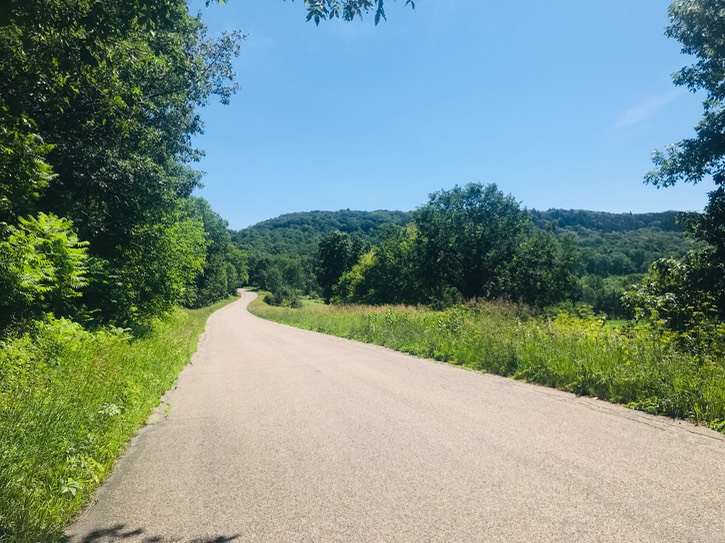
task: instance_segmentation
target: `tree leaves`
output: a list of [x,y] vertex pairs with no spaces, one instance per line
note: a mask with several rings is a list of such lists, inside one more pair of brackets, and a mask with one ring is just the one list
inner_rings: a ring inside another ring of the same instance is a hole
[[19,226],[7,226],[4,238],[0,243],[0,290],[6,294],[0,301],[3,315],[0,319],[0,327],[10,322],[37,316],[45,312],[53,312],[59,315],[67,314],[71,299],[81,296],[81,290],[88,285],[88,243],[79,240],[70,221],[51,214],[40,213],[36,216],[19,219]]
[[494,185],[471,184],[433,193],[428,202],[414,213],[414,223],[404,228],[389,228],[380,242],[367,253],[359,253],[350,265],[350,240],[338,232],[327,236],[320,245],[320,273],[318,279],[326,296],[338,302],[427,304],[441,306],[477,298],[514,300],[541,307],[555,303],[571,295],[576,282],[573,270],[577,257],[569,245],[560,243],[551,233],[535,228],[528,214],[513,197],[505,195]]
[[203,129],[198,110],[216,96],[226,104],[237,88],[231,62],[238,53],[243,35],[229,31],[216,40],[208,37],[201,19],[190,15],[185,0],[142,2],[129,0],[9,0],[0,17],[0,167],[0,222],[16,225],[19,216],[47,213],[71,219],[81,239],[87,240],[96,270],[82,300],[99,320],[127,323],[138,315],[154,315],[183,300],[203,268],[206,247],[202,222],[184,212],[185,200],[199,183],[200,175],[185,165],[203,156],[192,144],[192,137]]
[[[697,275],[720,276],[725,268],[725,162],[725,0],[675,0],[669,7],[670,25],[665,32],[667,36],[678,40],[682,45],[682,52],[695,58],[694,62],[673,75],[674,83],[695,92],[704,90],[706,97],[703,106],[703,117],[695,128],[696,136],[681,141],[653,154],[654,169],[646,174],[645,181],[658,187],[668,187],[681,182],[698,183],[710,177],[718,187],[709,194],[709,202],[702,217],[687,219],[689,229],[695,238],[709,244],[713,250],[691,253],[683,263],[690,272],[686,274],[669,273],[673,280],[688,281]],[[708,295],[716,301],[720,318],[725,317],[725,283],[710,280]],[[687,291],[687,285],[682,285],[671,295],[676,297]]]
[[[304,0],[304,4],[307,12],[306,21],[313,21],[317,26],[322,21],[340,18],[345,21],[349,22],[357,18],[362,20],[364,15],[374,11],[374,22],[376,26],[382,20],[386,20],[386,16],[384,8],[384,0]],[[415,4],[414,0],[406,0],[404,6],[410,6],[415,10]],[[207,0],[208,6],[212,0]]]

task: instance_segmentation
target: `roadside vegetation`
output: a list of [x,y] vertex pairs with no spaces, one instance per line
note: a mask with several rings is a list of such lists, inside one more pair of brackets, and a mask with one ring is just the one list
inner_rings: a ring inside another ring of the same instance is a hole
[[[291,290],[273,292],[252,308],[259,316],[304,328],[386,346],[410,353],[603,399],[652,413],[687,419],[725,432],[725,328],[721,278],[716,271],[717,248],[695,232],[689,233],[697,242],[679,258],[661,258],[648,265],[647,272],[628,283],[622,280],[616,297],[617,309],[607,313],[583,300],[580,273],[583,262],[613,262],[593,247],[587,254],[572,236],[556,236],[551,228],[538,226],[530,214],[494,185],[471,184],[431,194],[429,202],[416,210],[406,226],[384,225],[375,243],[360,243],[360,239],[341,231],[331,231],[319,241],[315,270],[324,304],[306,304]],[[584,212],[583,217],[597,218],[597,214]]]
[[563,311],[549,315],[536,314],[530,307],[502,302],[476,302],[437,311],[429,309],[400,306],[362,306],[308,305],[300,309],[269,306],[259,297],[250,308],[254,314],[267,319],[302,328],[384,346],[407,353],[544,385],[621,404],[650,413],[687,419],[725,433],[725,367],[722,350],[704,349],[700,355],[683,352],[675,336],[666,334],[647,323],[630,323],[607,326],[604,317],[591,314],[574,314]]
[[215,96],[225,104],[236,89],[231,64],[243,36],[234,32],[210,39],[200,18],[191,15],[184,0],[157,2],[69,0],[26,0],[4,2],[0,19],[0,350],[0,542],[59,541],[64,526],[111,467],[112,463],[190,358],[210,310],[192,310],[223,300],[247,281],[246,256],[232,244],[227,224],[205,200],[191,195],[200,184],[201,174],[188,166],[203,154],[190,143],[203,126],[197,112]]
[[27,542],[55,542],[61,539],[63,529],[108,473],[130,439],[158,404],[160,396],[172,386],[180,370],[188,363],[209,315],[228,301],[198,310],[175,310],[167,319],[155,321],[150,332],[138,340],[117,327],[91,333],[71,320],[48,317],[23,334],[0,343],[0,506],[0,541]]

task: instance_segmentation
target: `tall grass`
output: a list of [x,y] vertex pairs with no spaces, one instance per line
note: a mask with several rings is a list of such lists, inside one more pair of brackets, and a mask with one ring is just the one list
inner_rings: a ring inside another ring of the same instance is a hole
[[578,317],[563,313],[551,318],[538,317],[517,306],[489,303],[438,311],[402,307],[314,306],[298,309],[271,307],[258,300],[252,304],[251,311],[261,317],[307,329],[381,345],[412,354],[552,387],[582,395],[593,396],[651,413],[692,420],[725,433],[725,361],[715,357],[698,357],[681,352],[654,329],[646,325],[606,326],[604,320],[594,316]]
[[157,321],[149,333],[141,339],[133,339],[120,330],[89,332],[69,321],[52,319],[38,324],[34,331],[0,344],[0,542],[58,542],[61,538],[63,529],[109,471],[129,440],[158,404],[160,396],[170,388],[196,348],[198,338],[210,313],[222,304],[199,310],[176,310],[167,321]]

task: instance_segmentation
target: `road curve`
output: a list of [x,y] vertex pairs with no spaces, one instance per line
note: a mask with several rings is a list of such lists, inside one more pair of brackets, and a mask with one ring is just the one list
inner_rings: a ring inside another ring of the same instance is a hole
[[136,437],[86,512],[66,530],[69,543],[132,542],[433,542],[725,542],[725,437],[711,431],[557,391],[419,359],[380,348],[266,322],[249,314],[245,308],[255,295],[244,292],[240,300],[216,312],[209,321],[192,364],[184,370],[168,400],[170,407]]

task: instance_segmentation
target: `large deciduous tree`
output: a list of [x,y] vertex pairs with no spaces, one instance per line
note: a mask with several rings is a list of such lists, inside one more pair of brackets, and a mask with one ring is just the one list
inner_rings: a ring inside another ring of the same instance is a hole
[[[708,279],[693,287],[702,290],[702,298],[714,298],[721,317],[725,315],[725,0],[675,0],[669,7],[670,23],[665,33],[681,43],[683,53],[694,57],[694,62],[673,75],[674,83],[695,92],[705,92],[703,117],[695,127],[696,135],[672,145],[665,151],[655,151],[654,156],[655,169],[647,174],[646,181],[658,187],[667,187],[680,182],[698,183],[711,177],[716,186],[709,194],[709,201],[702,215],[688,217],[688,226],[696,238],[709,244],[696,258],[689,258],[685,263],[689,266],[696,265],[702,268],[697,275]],[[684,278],[693,274],[681,274]]]
[[414,220],[418,230],[421,249],[421,285],[432,300],[456,291],[466,299],[477,297],[490,298],[506,296],[509,289],[511,264],[531,225],[528,214],[513,197],[504,195],[495,185],[470,184],[432,194],[428,204],[415,211]]
[[[185,165],[201,156],[190,140],[203,127],[197,110],[216,94],[225,103],[235,89],[230,59],[238,52],[240,35],[232,32],[212,41],[199,17],[190,16],[185,0],[6,0],[0,10],[0,153],[0,222],[14,224],[23,216],[47,211],[71,219],[80,239],[90,242],[88,249],[100,273],[93,274],[84,301],[101,312],[95,314],[120,323],[183,300],[186,286],[200,270],[198,224],[182,202],[199,183],[199,175]],[[166,235],[176,238],[186,250],[173,257],[164,239]],[[156,260],[153,255],[158,248],[165,257]],[[175,225],[175,221],[190,227],[186,231]],[[137,268],[146,260],[149,268]]]
[[357,262],[359,258],[366,250],[365,243],[358,238],[337,230],[333,230],[320,241],[316,258],[316,276],[326,302],[330,301],[335,292],[335,288],[342,275],[353,267]]

